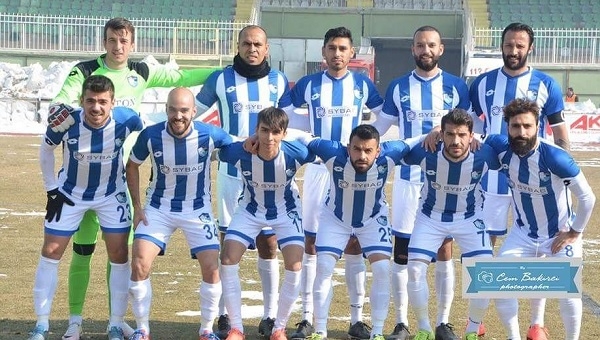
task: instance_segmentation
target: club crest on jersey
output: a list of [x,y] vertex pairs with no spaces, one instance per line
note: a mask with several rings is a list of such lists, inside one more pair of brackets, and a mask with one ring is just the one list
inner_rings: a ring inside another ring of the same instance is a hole
[[254,187],[258,187],[258,182],[254,181],[248,181],[249,186]]
[[272,93],[276,93],[278,92],[278,88],[277,86],[273,84],[269,84],[269,91]]
[[231,93],[235,91],[236,90],[235,86],[231,86],[226,89],[226,93]]
[[358,99],[362,99],[363,97],[363,91],[359,89],[355,89],[354,92],[354,96]]
[[127,77],[128,83],[133,87],[137,87],[138,83],[138,77],[133,75]]
[[491,109],[491,114],[494,116],[502,115],[503,113],[502,107],[498,106],[493,106]]
[[162,157],[163,153],[162,151],[155,151],[153,154],[155,158],[159,158]]
[[475,171],[474,170],[471,174],[472,179],[479,179],[481,176],[481,172]]
[[507,181],[508,185],[510,188],[514,188],[515,186],[514,180],[513,182],[511,179],[507,179],[509,180]]
[[161,172],[162,173],[166,175],[166,174],[170,174],[171,172],[171,168],[169,166],[165,165],[161,165],[160,164],[159,169]]
[[118,202],[122,204],[127,203],[127,200],[128,202],[127,196],[125,192],[120,192],[116,194],[115,197],[117,201]]
[[546,182],[550,180],[550,175],[551,174],[547,173],[540,171],[539,173],[539,177],[542,182]]
[[473,223],[477,229],[482,230],[486,229],[485,228],[485,225],[482,219],[476,219]]
[[78,140],[75,138],[71,138],[67,140],[67,143],[71,145],[77,144]]
[[212,219],[209,213],[203,213],[198,216],[200,217],[198,217],[201,223],[206,223],[204,224],[212,223]]
[[286,169],[285,172],[287,177],[291,177],[295,175],[296,171],[295,169],[289,168],[290,169]]
[[443,99],[444,103],[449,104],[451,104],[453,100],[453,96],[451,94],[445,93],[443,95]]
[[528,90],[526,94],[527,99],[531,101],[536,101],[538,93],[537,91],[529,90]]
[[199,147],[201,148],[197,148],[199,149],[197,150],[200,157],[204,157],[206,156],[208,152],[206,148],[202,147]]
[[382,216],[379,216],[376,220],[379,224],[383,226],[387,226],[388,225],[388,221],[387,216],[386,216],[380,215]]
[[74,152],[73,154],[73,158],[77,160],[78,161],[82,161],[85,157],[82,153],[78,152]]
[[325,116],[326,114],[326,109],[322,107],[316,107],[315,109],[315,113],[317,117],[321,118]]
[[297,211],[293,210],[287,213],[288,218],[293,219],[291,220],[296,220],[300,219],[299,213]]
[[243,110],[243,104],[239,102],[236,102],[232,104],[233,110],[232,114],[233,113],[237,114]]
[[334,166],[333,169],[334,171],[339,172],[343,172],[344,170],[344,168],[340,166]]
[[404,96],[399,100],[404,103],[405,102],[406,102],[410,100],[410,96],[408,95]]
[[311,96],[311,100],[313,100],[313,101],[318,99],[320,98],[320,94],[319,93],[315,93]]
[[377,168],[379,174],[383,174],[388,171],[388,167],[387,164],[381,164],[383,165],[379,165]]
[[432,188],[436,190],[440,190],[442,187],[439,183],[435,182],[431,182],[431,184]]
[[121,147],[122,146],[124,141],[122,140],[124,139],[116,138],[115,140],[115,144],[117,147]]
[[349,187],[349,183],[346,181],[341,179],[339,180],[338,181],[338,187],[343,188],[341,189],[345,189]]

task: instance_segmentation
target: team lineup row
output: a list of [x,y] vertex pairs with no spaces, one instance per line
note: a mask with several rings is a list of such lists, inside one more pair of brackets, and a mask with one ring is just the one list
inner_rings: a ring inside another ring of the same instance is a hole
[[[493,256],[488,236],[506,233],[508,204],[514,203],[515,225],[499,252],[499,256],[541,256],[530,248],[540,244],[547,256],[581,256],[581,234],[590,216],[595,199],[581,171],[566,151],[537,138],[546,122],[551,124],[556,144],[568,149],[568,134],[562,118],[562,94],[552,78],[526,65],[534,41],[530,26],[514,23],[503,31],[504,67],[481,75],[469,89],[462,80],[437,68],[444,48],[436,28],[426,25],[416,30],[412,48],[416,69],[392,82],[383,100],[370,80],[347,70],[353,51],[351,32],[341,26],[326,32],[322,52],[329,70],[304,77],[290,90],[284,75],[268,66],[268,43],[264,29],[251,25],[240,31],[238,49],[233,65],[217,71],[177,71],[154,68],[127,60],[134,43],[134,29],[126,19],[116,18],[106,23],[104,40],[107,53],[96,60],[76,64],[55,101],[63,104],[79,99],[82,110],[74,110],[65,105],[55,105],[39,156],[48,197],[44,242],[34,285],[34,304],[38,320],[29,339],[45,339],[59,261],[73,235],[74,252],[69,275],[70,325],[62,339],[79,339],[90,260],[101,225],[110,263],[110,301],[109,339],[148,339],[151,290],[149,275],[152,261],[165,247],[174,228],[181,227],[202,270],[200,339],[244,339],[238,262],[251,242],[257,245],[265,309],[258,333],[270,339],[288,339],[285,330],[293,302],[301,291],[304,317],[291,339],[326,339],[332,268],[344,252],[351,309],[350,336],[356,339],[381,339],[391,293],[397,312],[393,339],[408,339],[408,301],[418,320],[416,339],[458,339],[447,321],[455,284],[449,235],[459,242],[463,256]],[[198,95],[180,87],[170,92],[167,104],[167,121],[144,129],[136,112],[113,104],[128,96],[139,99],[146,86],[189,86],[205,83]],[[560,303],[568,339],[578,339],[581,320],[581,299],[566,299]],[[219,258],[219,233],[211,215],[209,163],[213,149],[218,149],[217,194],[217,227],[226,232]],[[427,265],[436,257],[436,293],[440,302],[434,335],[428,317]],[[520,339],[516,299],[496,302],[509,339]],[[478,339],[488,299],[471,299],[465,339]],[[365,268],[363,252],[371,264],[374,280],[370,296],[372,329],[362,322]],[[152,178],[144,207],[139,192],[139,165],[149,156],[152,160]],[[531,300],[535,306],[528,338],[543,339],[543,300]],[[223,130],[195,122],[193,118],[217,102]],[[396,212],[389,223],[383,188],[389,169],[396,167],[392,201]],[[483,122],[472,114],[484,117],[482,129],[488,137],[480,150],[469,151],[475,125]],[[293,178],[299,166],[307,162],[301,207]],[[379,143],[379,136],[393,124],[398,124],[402,141]],[[230,136],[245,138],[256,131],[255,156]],[[55,179],[53,149],[63,143],[63,167]],[[129,296],[138,329],[134,331],[123,321]],[[366,105],[378,115],[373,125],[361,124],[361,109]],[[283,253],[285,269],[280,293],[277,248]],[[293,142],[282,141],[288,126],[302,131]],[[132,221],[135,231],[130,267],[127,240]],[[573,220],[569,191],[578,198],[577,217]],[[298,115],[293,110],[308,103],[308,115]],[[123,157],[135,141],[125,172]],[[544,188],[537,197],[522,188]],[[134,209],[130,216],[125,177]],[[480,183],[486,199],[481,211]],[[524,163],[538,172],[523,173]],[[214,334],[212,328],[217,316],[220,322]]]

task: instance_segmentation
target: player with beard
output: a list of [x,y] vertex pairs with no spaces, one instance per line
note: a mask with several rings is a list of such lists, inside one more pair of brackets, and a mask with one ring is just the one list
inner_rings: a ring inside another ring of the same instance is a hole
[[[134,207],[134,221],[135,233],[132,254],[132,269],[129,290],[133,312],[138,328],[129,340],[150,339],[149,319],[152,297],[152,289],[149,277],[154,259],[164,251],[172,233],[180,227],[187,240],[192,257],[198,260],[202,276],[199,294],[200,298],[201,324],[199,331],[200,339],[215,339],[212,329],[214,321],[218,314],[218,304],[222,290],[218,269],[219,235],[217,227],[213,222],[210,189],[211,181],[210,170],[211,154],[214,149],[232,143],[232,137],[220,128],[192,120],[196,113],[195,99],[191,91],[185,88],[175,88],[169,93],[166,106],[167,121],[145,128],[139,136],[133,148],[126,168],[127,182]],[[146,195],[146,203],[143,207],[140,192],[140,177],[139,168],[147,157],[151,158],[153,176]]]
[[388,310],[390,289],[389,276],[390,257],[392,249],[391,238],[391,231],[388,220],[388,206],[385,199],[384,187],[389,173],[419,140],[411,141],[392,141],[379,144],[380,134],[370,125],[364,124],[358,126],[351,131],[348,147],[344,146],[341,142],[318,138],[314,138],[307,134],[300,138],[310,151],[321,158],[324,166],[329,173],[329,189],[325,205],[321,212],[321,220],[328,222],[319,224],[319,230],[316,236],[317,266],[314,288],[314,309],[315,331],[309,338],[315,340],[327,339],[327,323],[332,294],[332,276],[336,262],[340,258],[349,239],[354,236],[358,239],[363,251],[371,265],[373,280],[370,293],[372,329],[369,339],[380,340],[385,339],[382,334],[385,319]]
[[[564,107],[562,95],[559,84],[552,78],[546,74],[529,66],[527,62],[528,57],[533,51],[534,45],[534,34],[531,27],[522,23],[511,23],[504,30],[502,34],[502,54],[504,66],[478,76],[470,86],[470,96],[474,113],[484,117],[484,134],[507,134],[507,125],[502,116],[502,110],[505,105],[516,98],[525,98],[536,102],[540,108],[538,136],[546,137],[545,123],[550,124],[555,144],[567,150],[569,149],[568,128],[563,118],[562,111]],[[484,193],[483,218],[494,243],[497,236],[506,234],[508,222],[508,213],[512,200],[506,177],[501,172],[489,171],[481,182]],[[531,326],[528,333],[528,338],[532,340],[547,340],[547,332],[544,326],[544,317],[545,301],[541,299],[531,299]]]
[[[288,81],[284,74],[271,68],[268,62],[269,46],[265,29],[256,25],[249,25],[240,30],[238,38],[238,52],[233,61],[234,64],[212,74],[196,97],[199,113],[208,110],[213,104],[217,103],[221,123],[224,130],[234,136],[248,137],[256,126],[258,114],[261,110],[270,107],[276,107],[280,99],[288,90]],[[278,290],[280,277],[277,255],[278,246],[276,237],[271,227],[265,227],[256,239],[256,247],[258,251],[258,271],[262,285],[263,299],[263,315],[258,327],[259,334],[269,339],[277,313]],[[235,166],[224,162],[219,162],[216,184],[217,216],[220,230],[224,236],[243,191],[243,182]],[[217,336],[223,340],[231,329],[223,302],[221,302]]]
[[[463,80],[440,69],[438,63],[444,52],[444,48],[439,31],[431,26],[422,26],[415,31],[411,48],[416,67],[413,71],[392,81],[387,89],[384,107],[373,124],[380,133],[385,133],[393,123],[399,127],[399,138],[403,139],[429,133],[434,127],[438,132],[441,119],[449,110],[455,108],[470,109],[467,85]],[[392,215],[392,227],[394,235],[394,260],[392,266],[392,290],[396,315],[396,326],[389,339],[408,340],[408,296],[407,291],[408,273],[407,269],[409,240],[415,226],[415,220],[424,176],[420,167],[416,166],[402,165],[396,169],[393,184],[392,202],[396,213]],[[435,284],[437,296],[438,308],[436,333],[439,339],[457,339],[449,322],[450,309],[454,295],[454,265],[452,259],[452,238],[448,238],[437,253]],[[440,139],[436,138],[433,145]]]
[[[408,264],[409,280],[408,284],[409,300],[417,320],[419,330],[414,339],[419,340],[447,339],[451,338],[438,332],[434,336],[429,320],[429,289],[427,281],[427,268],[435,252],[449,235],[453,236],[462,251],[461,258],[492,257],[492,248],[481,217],[481,196],[478,186],[483,174],[490,169],[500,169],[498,158],[491,147],[485,146],[471,153],[470,148],[473,137],[473,119],[464,109],[455,108],[442,117],[441,130],[441,139],[430,152],[427,146],[416,145],[404,159],[405,163],[419,166],[426,175],[414,230],[409,243],[409,259]],[[469,320],[464,340],[478,340],[478,330],[489,303],[489,299],[469,299]]]
[[[498,252],[498,257],[557,257],[582,258],[582,234],[591,216],[595,201],[595,197],[582,171],[568,152],[539,137],[540,121],[540,109],[536,102],[525,99],[516,99],[504,106],[503,110],[508,135],[491,135],[486,139],[485,144],[491,145],[496,152],[502,164],[502,172],[509,179],[514,205],[514,224]],[[582,298],[559,299],[560,314],[564,324],[566,340],[579,340],[582,315]],[[517,299],[496,299],[495,303],[499,317],[507,330],[509,339],[520,340]],[[572,195],[576,197],[577,205],[574,210],[571,200]],[[534,339],[528,331],[527,339]]]

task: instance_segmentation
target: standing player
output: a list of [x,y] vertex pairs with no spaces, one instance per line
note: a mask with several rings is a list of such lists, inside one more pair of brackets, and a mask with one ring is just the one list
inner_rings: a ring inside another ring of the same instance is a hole
[[[437,328],[434,336],[429,320],[427,268],[435,252],[431,249],[438,249],[449,234],[458,242],[462,252],[462,257],[492,257],[492,250],[489,238],[485,231],[485,225],[480,218],[481,200],[478,185],[484,173],[490,169],[500,169],[497,156],[490,147],[485,146],[474,152],[469,151],[473,136],[473,119],[464,109],[455,108],[441,118],[441,141],[431,153],[421,146],[415,146],[404,159],[406,163],[420,166],[425,175],[420,208],[416,215],[415,227],[408,246],[408,269],[409,279],[408,283],[409,301],[416,315],[419,330],[415,337],[416,340],[452,339],[440,335]],[[466,330],[465,340],[478,340],[478,330],[489,303],[489,299],[471,299],[469,305],[469,317]],[[453,333],[454,339],[459,339]]]
[[[428,133],[433,129],[439,131],[440,119],[451,109],[458,107],[466,110],[470,109],[467,85],[463,80],[440,69],[437,63],[445,50],[438,29],[431,26],[423,26],[416,30],[413,37],[412,53],[416,66],[415,70],[393,81],[388,88],[383,109],[381,113],[373,125],[382,133],[386,132],[392,124],[398,124],[400,140]],[[396,313],[396,325],[390,339],[408,340],[408,298],[407,291],[408,273],[407,269],[408,257],[408,245],[414,227],[424,175],[420,167],[404,165],[396,168],[393,186],[393,199],[394,211],[403,212],[392,214],[392,225],[394,236],[394,262],[392,266],[392,291]],[[454,295],[454,268],[451,249],[451,239],[447,239],[437,253],[435,277],[435,284],[438,301],[436,336],[443,340],[456,338],[449,322],[450,309]]]
[[[82,85],[82,95],[80,101],[82,108],[73,112],[74,125],[66,131],[54,132],[49,126],[40,147],[40,160],[44,182],[48,195],[47,210],[43,245],[34,283],[34,306],[38,318],[35,329],[30,333],[29,340],[44,340],[49,327],[49,316],[58,278],[58,264],[72,236],[78,229],[85,212],[89,210],[95,211],[101,223],[110,265],[108,284],[111,292],[109,301],[111,306],[109,325],[111,339],[123,339],[122,326],[127,307],[127,279],[129,275],[128,250],[127,242],[131,224],[130,208],[126,191],[123,164],[123,143],[130,133],[142,130],[142,122],[136,112],[127,108],[114,108],[114,85],[107,77],[95,75],[87,78]],[[62,144],[63,166],[56,180],[54,168],[54,149]]]
[[[144,92],[147,88],[181,86],[188,87],[202,84],[214,69],[178,70],[162,66],[155,66],[149,65],[144,62],[135,62],[128,59],[134,47],[135,41],[135,29],[131,22],[123,18],[112,18],[105,24],[103,42],[106,53],[95,59],[78,63],[73,67],[53,102],[69,105],[80,97],[82,84],[89,75],[103,75],[111,79],[115,87],[115,106],[126,106],[139,112]],[[78,340],[81,332],[82,312],[90,276],[90,263],[96,245],[99,226],[98,219],[94,212],[90,211],[86,213],[79,229],[73,237],[73,254],[69,270],[69,307],[70,311],[69,326],[62,340]],[[69,124],[73,122],[69,113],[69,109],[64,106],[57,105],[50,111],[55,113],[49,116],[49,125],[56,131],[68,129]],[[135,135],[127,141],[125,148],[125,158],[129,157],[129,151],[135,140]],[[127,335],[131,335],[132,329],[125,323],[122,328]]]
[[[362,123],[362,110],[365,105],[376,113],[380,111],[383,101],[372,82],[363,75],[354,73],[348,70],[348,63],[355,53],[351,31],[344,27],[336,27],[326,32],[322,49],[323,56],[328,66],[328,70],[303,77],[296,84],[289,94],[281,99],[280,105],[290,115],[290,126],[301,130],[310,131],[313,135],[347,145],[352,129]],[[324,204],[330,176],[324,164],[320,162],[308,165],[303,176],[311,181],[304,180],[302,202],[304,212],[305,250],[303,265],[302,282],[303,320],[299,323],[296,333],[291,335],[291,339],[303,339],[314,332],[311,322],[313,318],[313,285],[316,273],[316,256],[315,241],[319,226],[319,212]],[[369,339],[368,327],[362,322],[362,310],[364,301],[366,268],[360,246],[353,236],[345,250],[346,272],[346,279],[351,310],[351,322],[348,335],[357,339]],[[308,115],[298,115],[293,112],[295,108],[300,108],[304,104],[308,104]]]
[[322,139],[301,138],[311,152],[321,158],[330,175],[328,196],[322,209],[320,219],[328,222],[320,224],[316,239],[317,261],[317,272],[314,285],[315,315],[315,333],[309,336],[311,340],[327,339],[327,322],[333,292],[332,276],[336,262],[341,256],[349,238],[355,235],[371,265],[373,280],[370,293],[372,329],[368,339],[381,340],[385,339],[382,334],[384,323],[388,310],[390,293],[389,270],[391,251],[391,231],[388,221],[388,206],[385,200],[384,188],[389,172],[394,166],[399,164],[402,158],[410,149],[409,145],[401,141],[379,143],[380,137],[376,129],[370,125],[362,124],[352,130],[347,148],[341,142]]
[[[520,98],[526,98],[536,102],[540,108],[539,136],[545,137],[545,127],[547,122],[551,127],[555,144],[567,150],[569,149],[568,128],[564,121],[562,113],[564,106],[560,86],[549,76],[542,72],[528,66],[527,61],[528,55],[533,51],[534,35],[532,28],[526,24],[518,23],[511,23],[504,30],[502,34],[502,53],[504,66],[478,76],[471,86],[470,95],[473,110],[477,115],[485,117],[484,126],[484,134],[507,134],[507,124],[503,121],[502,108],[513,99]],[[497,236],[506,234],[508,219],[508,211],[511,204],[511,196],[506,177],[500,172],[492,170],[488,172],[481,182],[484,195],[483,218],[491,236],[493,245]],[[531,299],[531,326],[527,336],[532,340],[543,340],[547,338],[544,323],[545,299]]]
[[[137,324],[137,329],[130,340],[150,339],[149,317],[152,298],[152,290],[149,277],[152,264],[158,254],[164,252],[171,235],[177,228],[181,228],[187,239],[192,257],[198,259],[202,275],[202,281],[200,285],[200,307],[202,322],[199,330],[200,340],[217,339],[212,331],[213,323],[218,314],[218,304],[221,293],[221,284],[218,271],[219,235],[212,218],[210,192],[210,159],[213,149],[232,143],[232,137],[219,128],[192,120],[196,113],[195,99],[193,93],[185,88],[175,88],[169,93],[166,107],[167,121],[148,127],[142,131],[137,140],[127,164],[127,181],[134,207],[134,216],[135,236],[133,247],[131,280],[129,286],[132,308]],[[139,179],[139,166],[149,157],[151,158],[153,175],[146,198],[146,206],[142,207]]]
[[296,173],[303,164],[313,161],[315,157],[302,144],[282,141],[287,132],[288,118],[285,112],[280,109],[271,107],[259,111],[256,132],[258,147],[256,156],[243,150],[243,143],[234,143],[219,150],[219,159],[234,165],[242,174],[245,185],[244,195],[227,230],[221,255],[221,271],[223,279],[223,296],[231,320],[232,328],[227,337],[228,340],[237,340],[244,339],[241,312],[242,306],[241,287],[239,275],[239,263],[248,246],[266,225],[271,226],[278,238],[285,265],[285,272],[280,294],[274,328],[270,336],[271,340],[287,340],[285,329],[295,301],[299,293],[302,257],[304,244],[300,206],[300,196],[295,180]]
[[[238,39],[238,52],[234,59],[233,65],[212,74],[196,97],[199,113],[208,110],[214,103],[218,104],[220,119],[223,129],[230,134],[239,137],[248,137],[252,128],[256,126],[258,112],[265,108],[276,106],[283,94],[288,91],[288,80],[280,71],[270,69],[267,59],[269,48],[266,32],[260,26],[250,25],[240,31]],[[263,317],[259,325],[259,333],[268,338],[274,324],[278,295],[279,271],[277,256],[277,241],[272,229],[267,228],[255,239],[258,252],[258,271],[262,282],[264,307]],[[221,162],[218,169],[216,189],[219,227],[222,233],[226,231],[243,189],[242,179],[233,165]],[[229,321],[221,304],[218,325],[219,331],[217,335],[221,338],[225,338],[230,328]]]
[[[507,177],[511,188],[514,205],[514,224],[499,251],[499,257],[561,257],[582,258],[582,234],[591,216],[595,201],[595,197],[582,171],[568,152],[538,137],[540,126],[540,109],[536,102],[525,99],[516,99],[504,106],[504,119],[508,126],[508,137],[504,135],[490,135],[485,142],[492,146],[496,151],[502,164],[502,171]],[[559,299],[560,312],[565,330],[564,340],[579,340],[582,315],[582,298]],[[499,317],[507,330],[509,339],[520,340],[518,316],[518,301],[514,299],[497,299],[495,303]],[[573,209],[571,195],[577,197],[577,207]]]

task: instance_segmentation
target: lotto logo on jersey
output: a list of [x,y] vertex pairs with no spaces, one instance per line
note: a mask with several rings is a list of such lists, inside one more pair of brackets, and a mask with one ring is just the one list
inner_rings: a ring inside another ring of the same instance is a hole
[[73,157],[79,162],[92,163],[100,163],[114,160],[116,158],[119,156],[119,152],[117,151],[110,153],[92,153],[88,154],[84,153],[76,152],[73,153]]
[[406,102],[410,100],[410,96],[408,95],[404,96],[400,99],[400,103],[401,101],[402,103]]
[[260,102],[253,101],[251,102],[244,103],[240,102],[234,102],[233,105],[233,112],[234,114],[238,114],[244,112],[253,113],[257,113],[266,108],[270,106]]
[[324,118],[329,117],[333,118],[338,117],[354,117],[357,115],[357,111],[356,107],[335,106],[333,107],[316,107],[315,111],[317,118]]
[[442,115],[443,117],[447,111],[414,111],[411,110],[407,111],[407,120],[410,121],[418,121],[416,120],[425,121],[429,121],[434,120],[441,119]]

